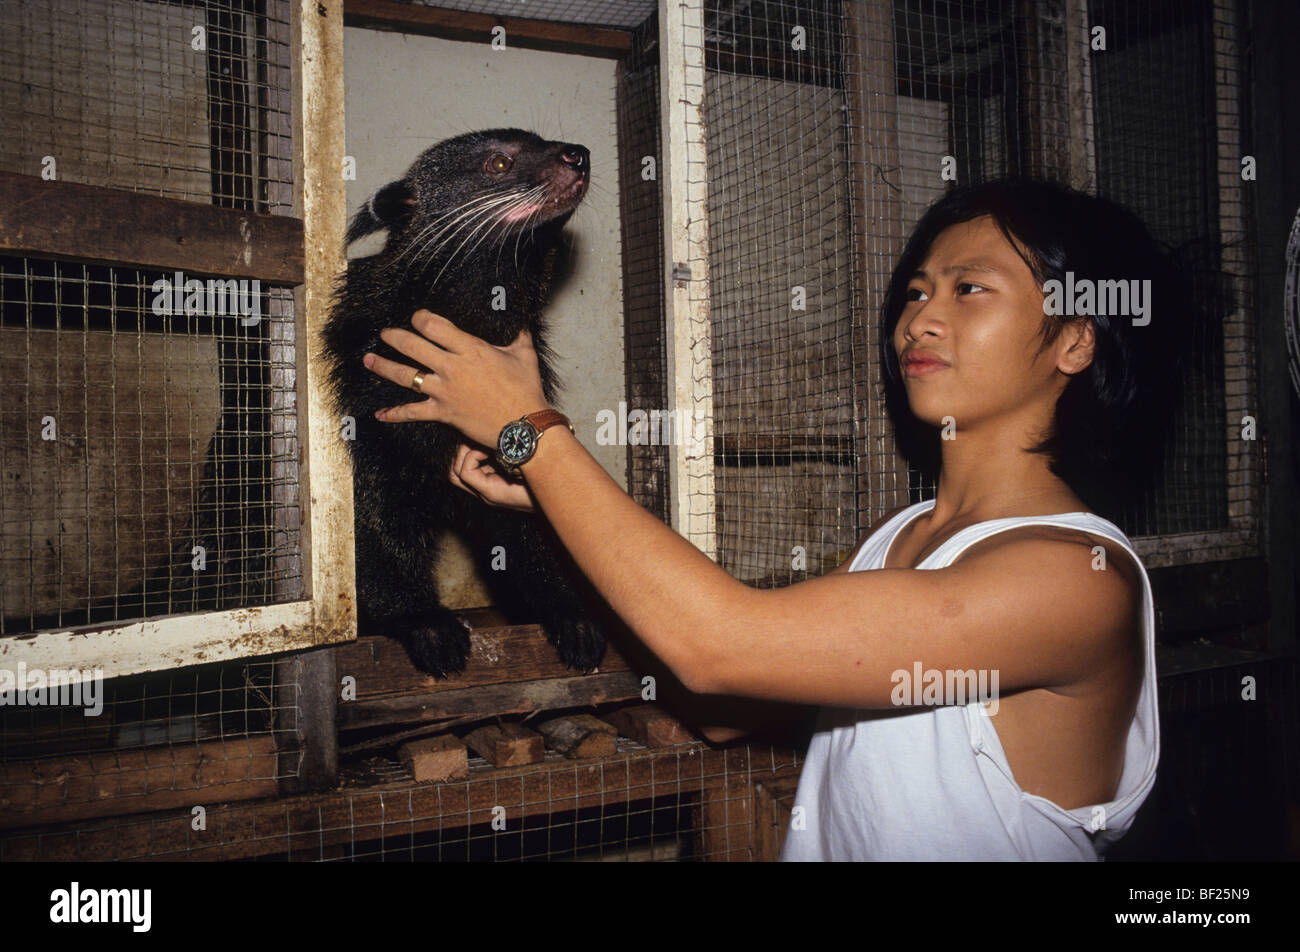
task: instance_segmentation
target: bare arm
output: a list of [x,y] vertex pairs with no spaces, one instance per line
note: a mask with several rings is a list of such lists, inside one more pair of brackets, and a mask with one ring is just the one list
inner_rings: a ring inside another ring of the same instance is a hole
[[[522,471],[534,498],[582,570],[631,629],[692,691],[869,709],[891,707],[896,671],[910,671],[916,661],[931,669],[997,669],[1002,691],[1077,683],[1116,661],[1131,628],[1132,590],[1117,572],[1092,571],[1089,545],[1034,538],[1016,538],[980,549],[946,569],[834,573],[777,590],[756,590],[742,584],[625,494],[566,428],[551,427]],[[494,347],[429,314],[416,325],[427,340],[405,331],[384,331],[385,340],[434,371],[425,402],[401,406],[381,419],[435,419],[455,425],[471,440],[491,445],[504,423],[545,405],[536,376],[536,356],[524,336],[507,348]],[[371,361],[374,371],[407,386],[414,370],[391,361]]]

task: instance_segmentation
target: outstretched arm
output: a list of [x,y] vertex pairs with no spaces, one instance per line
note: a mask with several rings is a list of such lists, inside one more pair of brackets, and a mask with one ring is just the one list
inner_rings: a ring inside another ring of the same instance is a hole
[[[1001,691],[1078,683],[1106,667],[1125,663],[1135,607],[1133,587],[1117,572],[1092,572],[1089,545],[1023,537],[988,547],[944,570],[886,570],[828,575],[777,590],[755,590],[739,582],[626,495],[565,427],[551,427],[522,471],[530,492],[581,569],[633,631],[691,690],[800,702],[863,707],[890,707],[897,673],[914,669],[998,670]],[[427,400],[380,412],[385,421],[436,420],[458,427],[470,440],[493,446],[502,425],[545,406],[536,372],[536,357],[526,334],[507,348],[494,347],[428,312],[418,312],[412,324],[424,337],[394,328],[383,332],[383,340],[434,371],[423,384]],[[367,355],[367,366],[387,379],[410,386],[413,368]]]

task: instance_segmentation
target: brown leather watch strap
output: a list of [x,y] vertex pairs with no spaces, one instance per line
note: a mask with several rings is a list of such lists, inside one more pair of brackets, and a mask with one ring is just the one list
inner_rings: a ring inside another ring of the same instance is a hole
[[527,414],[523,417],[540,433],[551,426],[559,424],[568,425],[572,431],[572,425],[566,416],[559,411],[552,408],[548,408]]

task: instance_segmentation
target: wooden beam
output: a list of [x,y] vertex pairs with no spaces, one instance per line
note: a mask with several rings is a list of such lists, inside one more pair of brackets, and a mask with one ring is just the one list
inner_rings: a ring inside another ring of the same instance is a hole
[[859,532],[885,512],[909,503],[909,468],[897,445],[886,407],[879,354],[877,321],[890,275],[913,223],[902,219],[903,200],[898,115],[898,82],[892,4],[842,3],[845,35],[845,70],[848,145],[853,226],[853,361],[862,372],[853,394],[858,460],[858,526]]
[[257,279],[284,285],[301,284],[304,273],[303,223],[295,218],[229,209],[140,193],[0,172],[0,251],[107,264],[181,271],[191,274]]
[[[481,624],[477,613],[464,612],[471,619],[470,654],[465,671],[446,679],[439,679],[413,666],[404,647],[394,639],[378,636],[362,636],[355,643],[341,646],[336,655],[338,677],[355,677],[357,702],[412,694],[431,695],[478,686],[571,677],[578,674],[577,670],[564,666],[539,625]],[[598,670],[603,673],[629,670],[629,664],[610,643]]]
[[347,220],[346,189],[340,170],[344,154],[343,0],[295,0],[290,37],[291,61],[297,65],[297,81],[293,82],[294,211],[303,221],[303,243],[309,263],[294,296],[296,346],[294,352],[299,397],[297,426],[302,492],[303,564],[309,574],[313,618],[328,629],[342,632],[349,641],[357,636],[352,465],[328,391],[329,365],[320,343],[331,310],[336,279],[347,270],[343,244]]
[[275,667],[277,729],[294,735],[295,743],[280,751],[280,766],[277,772],[281,793],[294,793],[333,788],[337,784],[338,764],[337,729],[335,719],[340,695],[333,648],[327,647],[279,659]]
[[488,43],[493,39],[492,30],[499,26],[505,29],[506,45],[609,58],[620,58],[632,48],[631,31],[591,27],[579,24],[498,16],[381,0],[345,0],[345,25],[382,30],[435,36],[446,39]]
[[641,698],[640,677],[629,671],[615,673],[471,687],[431,694],[420,694],[366,701],[343,702],[339,709],[339,728],[344,729],[378,726],[388,724],[434,721],[448,717],[475,714],[487,716],[594,705]]
[[113,750],[4,763],[0,768],[0,828],[67,822],[134,812],[180,809],[187,814],[194,805],[276,796],[276,751],[271,736],[261,735],[130,750]]
[[[209,806],[206,831],[193,831],[189,809],[88,822],[79,826],[25,830],[0,837],[0,860],[238,859],[285,853],[291,859],[309,860],[333,856],[335,847],[388,837],[456,829],[493,820],[493,806],[505,806],[510,830],[518,831],[521,818],[645,799],[724,790],[739,777],[749,782],[798,777],[802,764],[795,751],[762,745],[713,750],[701,743],[672,749],[626,752],[604,761],[581,763],[557,760],[513,768],[471,767],[468,780],[438,784],[417,784],[408,780],[363,788],[351,788],[292,798]],[[502,791],[518,791],[507,801]],[[729,826],[746,819],[738,813]]]

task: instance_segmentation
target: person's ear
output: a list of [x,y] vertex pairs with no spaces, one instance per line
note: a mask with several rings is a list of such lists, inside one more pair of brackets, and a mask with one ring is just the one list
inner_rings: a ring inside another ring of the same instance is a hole
[[1084,316],[1072,321],[1060,333],[1057,366],[1065,374],[1072,376],[1086,369],[1091,363],[1095,354],[1096,340],[1096,332],[1092,320]]

